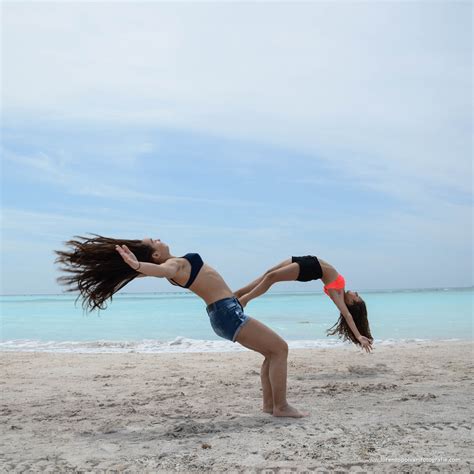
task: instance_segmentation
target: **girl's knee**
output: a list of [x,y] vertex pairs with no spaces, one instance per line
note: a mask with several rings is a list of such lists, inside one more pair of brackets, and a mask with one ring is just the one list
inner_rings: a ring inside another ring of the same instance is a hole
[[279,342],[272,347],[271,355],[269,356],[287,356],[288,354],[288,349],[289,351],[288,344],[282,338]]
[[277,272],[273,271],[269,271],[271,272],[266,273],[264,279],[265,281],[271,285],[277,281]]

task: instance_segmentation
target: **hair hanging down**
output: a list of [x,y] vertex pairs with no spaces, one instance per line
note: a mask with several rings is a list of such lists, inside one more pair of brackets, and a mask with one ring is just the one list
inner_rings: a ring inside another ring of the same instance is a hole
[[71,286],[66,292],[80,291],[77,299],[82,298],[82,306],[87,312],[96,309],[102,310],[107,307],[105,303],[108,299],[112,300],[112,296],[140,274],[126,264],[115,248],[116,245],[126,245],[135,254],[139,261],[146,262],[152,262],[153,248],[139,240],[123,240],[105,237],[95,234],[91,238],[76,236],[65,243],[70,251],[53,251],[59,256],[54,262],[62,265],[61,270],[71,275],[57,278],[58,283]]
[[[373,338],[371,334],[367,314],[367,309],[364,301],[362,301],[348,306],[349,311],[360,334],[373,341]],[[343,341],[347,340],[351,340],[354,344],[361,345],[354,335],[352,331],[349,327],[344,317],[341,313],[339,318],[335,325],[327,330],[327,335],[338,335]]]

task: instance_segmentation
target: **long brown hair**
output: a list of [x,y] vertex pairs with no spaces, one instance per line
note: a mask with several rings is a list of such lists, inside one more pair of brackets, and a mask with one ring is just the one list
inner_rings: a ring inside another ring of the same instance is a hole
[[[364,301],[360,301],[347,306],[357,328],[361,335],[373,340],[370,329],[367,314],[367,309]],[[344,317],[341,312],[338,320],[331,328],[327,330],[327,335],[338,335],[343,341],[348,340],[352,341],[354,344],[361,345],[354,335],[352,331],[349,327]]]
[[87,312],[96,309],[102,310],[107,307],[105,303],[108,299],[112,300],[112,295],[125,286],[140,274],[125,263],[120,255],[115,249],[116,245],[126,245],[135,255],[140,262],[152,262],[153,248],[139,240],[129,240],[104,237],[97,234],[90,238],[75,235],[72,240],[63,243],[70,249],[66,251],[54,251],[58,256],[55,262],[63,266],[61,270],[70,275],[57,278],[58,283],[71,286],[65,292],[79,291],[78,299],[82,297],[82,306]]

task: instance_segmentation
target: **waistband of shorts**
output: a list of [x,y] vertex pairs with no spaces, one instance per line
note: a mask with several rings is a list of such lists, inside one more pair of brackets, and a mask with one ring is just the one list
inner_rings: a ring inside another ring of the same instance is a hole
[[234,296],[235,297],[230,297],[224,298],[213,303],[207,306],[206,309],[208,312],[213,311],[219,310],[227,305],[232,302],[234,302],[241,306],[237,298]]

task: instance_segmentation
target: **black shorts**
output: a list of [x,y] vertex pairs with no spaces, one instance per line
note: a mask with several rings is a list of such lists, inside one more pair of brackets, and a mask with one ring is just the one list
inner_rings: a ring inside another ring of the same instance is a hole
[[323,275],[322,269],[319,260],[314,256],[302,256],[300,257],[292,257],[292,263],[298,263],[300,270],[298,275],[297,280],[303,282],[320,279]]

